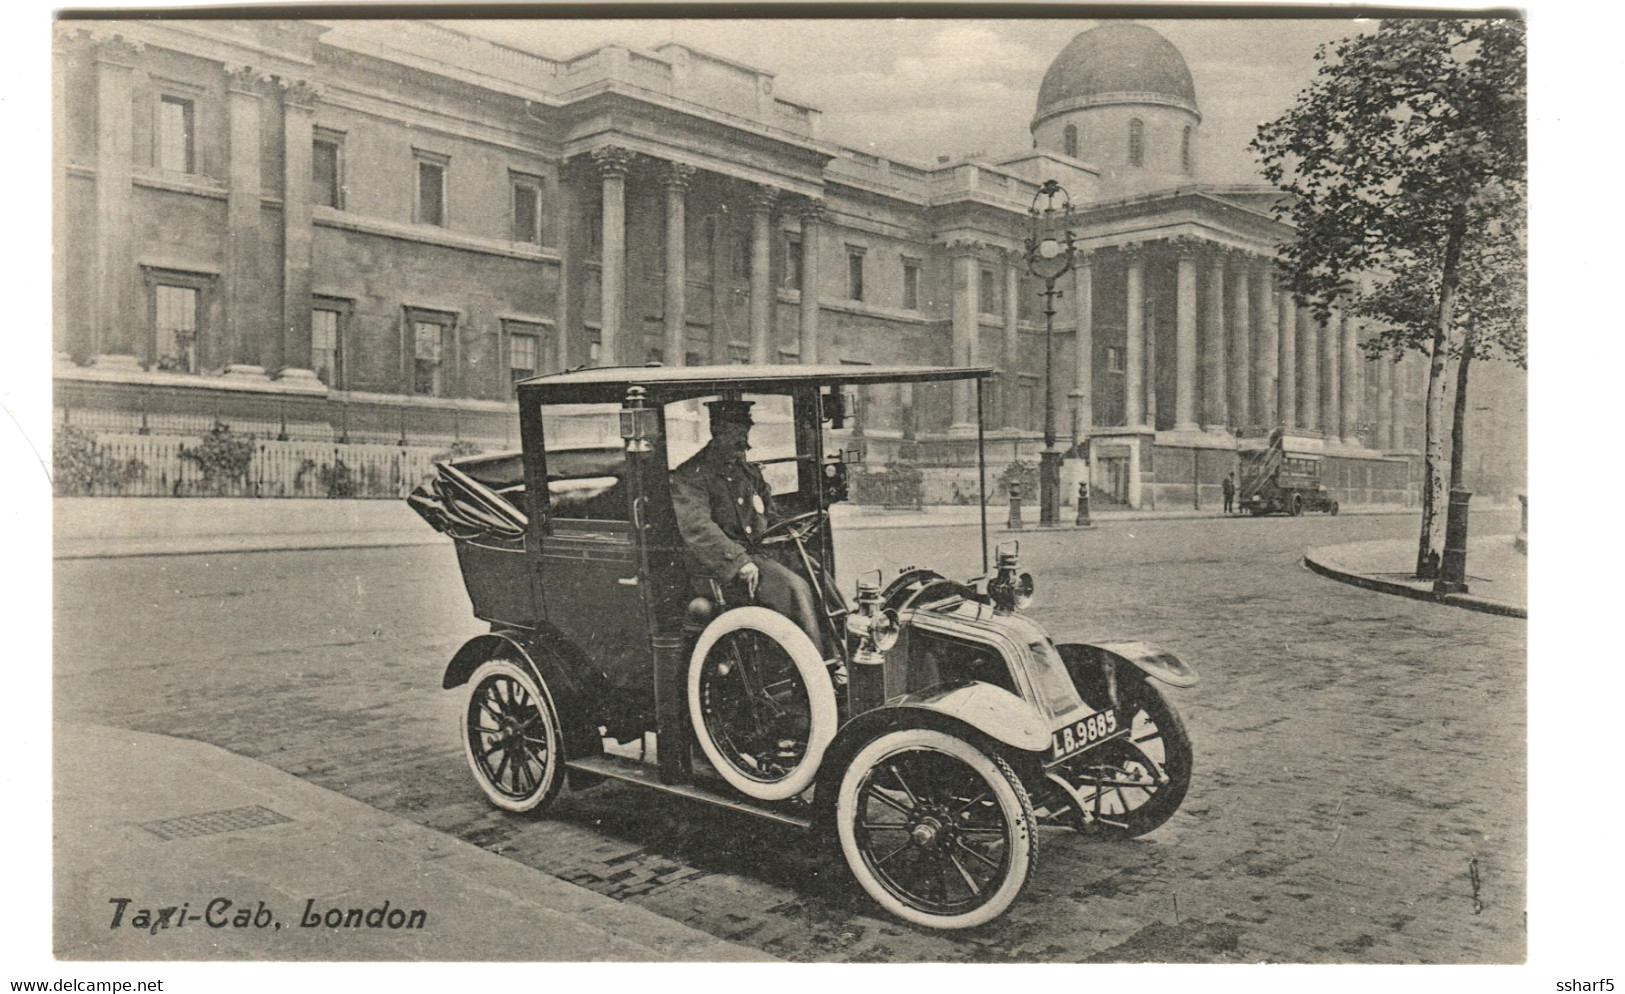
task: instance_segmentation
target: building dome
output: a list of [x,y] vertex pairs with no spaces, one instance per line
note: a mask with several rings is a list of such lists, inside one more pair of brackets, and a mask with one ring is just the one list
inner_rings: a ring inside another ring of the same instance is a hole
[[1174,105],[1199,115],[1192,76],[1180,51],[1157,31],[1136,23],[1106,23],[1076,35],[1054,60],[1042,81],[1037,100],[1035,124],[1051,116],[1086,107],[1125,103]]

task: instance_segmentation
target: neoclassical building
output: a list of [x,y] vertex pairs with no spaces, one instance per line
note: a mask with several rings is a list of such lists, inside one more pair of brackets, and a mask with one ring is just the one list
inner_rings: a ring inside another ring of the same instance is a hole
[[[965,363],[998,368],[985,408],[995,461],[1036,460],[1047,395],[1053,397],[1069,485],[1089,474],[1099,499],[1140,506],[1211,505],[1243,439],[1280,424],[1318,434],[1329,484],[1357,502],[1410,500],[1421,433],[1422,364],[1367,361],[1357,346],[1366,329],[1340,314],[1323,324],[1277,289],[1273,261],[1290,228],[1271,216],[1272,187],[1204,185],[1196,150],[1203,116],[1190,72],[1177,49],[1149,26],[1110,22],[1073,37],[1037,84],[1031,147],[1007,155],[908,163],[848,149],[823,132],[820,111],[775,91],[774,73],[675,43],[647,51],[612,45],[558,61],[428,22],[61,22],[55,35],[56,397],[59,419],[109,434],[199,434],[217,420],[274,442],[440,449],[457,439],[488,448],[513,443],[515,379],[588,363]],[[929,500],[974,492],[973,393],[918,397],[898,387],[865,396],[849,444],[876,468],[900,460],[923,468]],[[1045,390],[1045,306],[1024,254],[1035,194],[1051,178],[1065,189],[1073,209],[1046,222],[1074,234],[1078,251],[1054,320],[1052,390]]]

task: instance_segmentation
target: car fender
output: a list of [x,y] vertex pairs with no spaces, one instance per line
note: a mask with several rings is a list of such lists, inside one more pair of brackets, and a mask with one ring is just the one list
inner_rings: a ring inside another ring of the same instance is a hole
[[1075,643],[1057,646],[1062,658],[1070,662],[1083,661],[1133,666],[1148,676],[1172,686],[1187,687],[1194,685],[1199,681],[1199,674],[1193,664],[1156,645],[1141,641],[1114,641],[1092,644]]
[[815,796],[815,820],[822,822],[833,817],[835,794],[851,760],[864,745],[887,732],[910,727],[931,728],[962,738],[992,753],[1004,746],[1012,763],[1023,776],[1038,775],[1040,758],[1049,751],[1051,743],[1048,720],[1027,702],[999,687],[977,682],[933,687],[901,697],[849,720],[838,731],[821,762]]
[[603,745],[596,728],[579,720],[587,711],[581,704],[582,688],[560,664],[557,657],[528,632],[500,629],[472,638],[460,648],[447,666],[442,683],[443,688],[449,690],[464,685],[481,664],[496,658],[509,658],[523,666],[546,685],[553,698],[564,737],[566,756],[573,758],[601,754]]
[[932,687],[896,698],[847,722],[839,731],[826,756],[838,753],[843,757],[876,735],[908,725],[961,729],[1022,752],[1044,752],[1050,748],[1050,721],[1029,703],[1006,690],[986,683],[969,682]]

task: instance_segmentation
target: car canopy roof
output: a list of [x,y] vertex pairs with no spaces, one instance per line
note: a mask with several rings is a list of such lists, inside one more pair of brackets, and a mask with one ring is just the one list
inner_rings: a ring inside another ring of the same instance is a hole
[[993,369],[986,367],[873,366],[862,365],[733,365],[670,367],[654,365],[587,368],[529,378],[517,386],[521,402],[560,403],[620,403],[630,386],[644,386],[653,401],[661,403],[731,390],[765,393],[786,392],[800,386],[836,386],[893,383],[933,382],[991,377]]

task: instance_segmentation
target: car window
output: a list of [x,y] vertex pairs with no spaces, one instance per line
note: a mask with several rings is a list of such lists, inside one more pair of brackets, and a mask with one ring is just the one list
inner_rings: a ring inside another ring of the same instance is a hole
[[[760,468],[766,481],[775,495],[795,492],[798,486],[792,398],[787,395],[744,393],[741,399],[753,402],[752,414],[754,422],[750,437],[751,447],[748,458]],[[702,449],[710,440],[708,411],[704,404],[719,398],[709,396],[668,404],[665,411],[669,469],[675,469]]]
[[543,431],[546,453],[550,518],[598,521],[624,521],[628,519],[627,501],[622,487],[625,465],[625,451],[619,432],[619,404],[562,404],[547,406],[543,412]]

